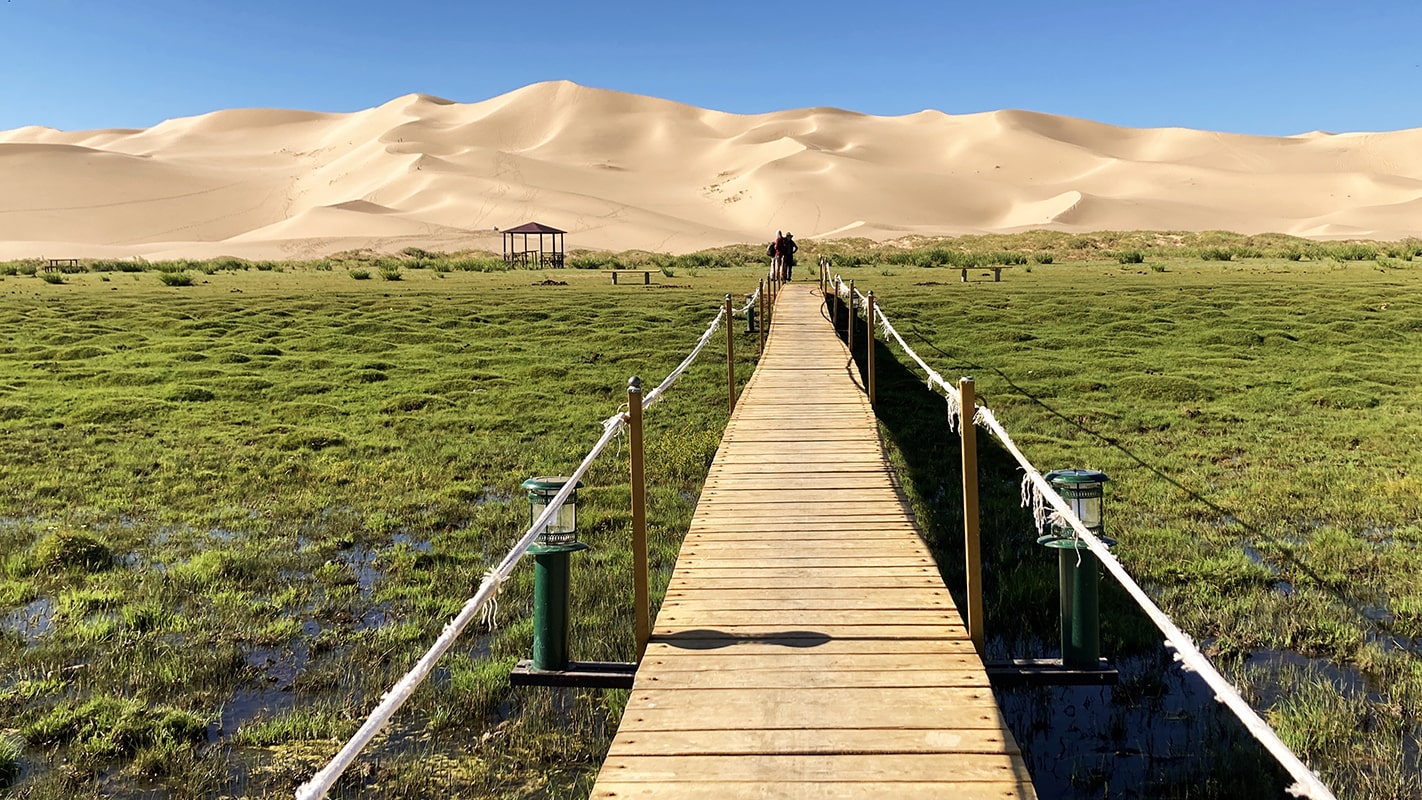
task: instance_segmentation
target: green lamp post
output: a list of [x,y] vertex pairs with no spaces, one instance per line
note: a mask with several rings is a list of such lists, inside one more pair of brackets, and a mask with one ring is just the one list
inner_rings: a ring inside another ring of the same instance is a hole
[[[1062,666],[1078,669],[1098,669],[1100,656],[1098,586],[1099,562],[1068,523],[1054,522],[1050,533],[1039,538],[1038,543],[1059,551],[1059,588],[1061,613]],[[1069,505],[1086,528],[1109,545],[1115,542],[1102,536],[1102,506],[1105,482],[1110,479],[1103,472],[1081,469],[1052,471],[1043,477]]]
[[[570,554],[589,547],[577,540],[576,509],[576,490],[584,485],[580,481],[548,523],[528,552],[535,557],[534,648],[532,665],[535,670],[560,671],[568,668]],[[560,475],[529,478],[521,486],[528,491],[530,507],[530,525],[540,517],[569,479]]]

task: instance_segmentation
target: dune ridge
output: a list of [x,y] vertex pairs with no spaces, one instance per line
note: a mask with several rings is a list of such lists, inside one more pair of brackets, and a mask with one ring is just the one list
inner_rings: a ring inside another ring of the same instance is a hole
[[1257,137],[1178,128],[1132,129],[1019,109],[957,116],[934,111],[882,118],[828,107],[743,116],[565,82],[547,82],[469,105],[417,93],[347,114],[273,109],[234,109],[166,121],[150,128],[67,132],[30,126],[0,133],[0,257],[191,257],[310,258],[352,248],[501,249],[498,230],[534,220],[568,230],[568,247],[683,252],[732,243],[763,241],[782,228],[804,239],[846,236],[878,238],[1029,230],[1229,230],[1242,233],[1277,232],[1322,239],[1361,238],[1389,240],[1422,234],[1422,131]]

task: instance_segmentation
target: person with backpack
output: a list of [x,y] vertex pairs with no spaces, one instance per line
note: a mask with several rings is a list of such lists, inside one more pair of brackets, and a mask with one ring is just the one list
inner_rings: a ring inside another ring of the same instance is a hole
[[767,254],[771,260],[771,274],[772,278],[778,280],[783,277],[783,259],[781,255],[783,239],[783,232],[777,231],[775,239],[768,245]]

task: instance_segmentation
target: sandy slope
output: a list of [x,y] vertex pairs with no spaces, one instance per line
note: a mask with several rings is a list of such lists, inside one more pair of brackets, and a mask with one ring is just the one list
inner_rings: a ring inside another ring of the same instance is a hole
[[146,130],[61,131],[32,127],[0,132],[0,258],[140,255],[150,258],[186,256],[308,257],[354,247],[500,250],[499,229],[534,220],[569,230],[568,247],[682,252],[721,244],[766,240],[778,227],[807,238],[1059,229],[1223,229],[1246,233],[1273,231],[1312,237],[1393,239],[1422,234],[1422,129],[1386,133],[1253,137],[1180,129],[1137,130],[1018,110],[956,116],[931,111],[887,119],[820,107],[745,117],[560,82],[537,84],[473,105],[413,94],[351,115],[245,108],[171,120]]

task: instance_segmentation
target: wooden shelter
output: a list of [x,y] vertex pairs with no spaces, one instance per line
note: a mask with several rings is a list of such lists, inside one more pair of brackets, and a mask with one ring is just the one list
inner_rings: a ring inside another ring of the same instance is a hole
[[[527,268],[561,268],[565,267],[564,238],[566,232],[537,222],[529,222],[519,226],[503,231],[503,250],[504,260],[512,266],[521,266]],[[530,237],[536,237],[537,249],[531,247]]]

